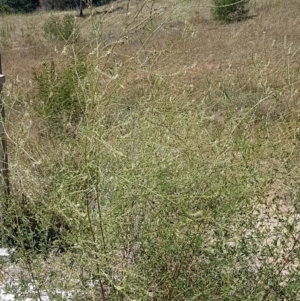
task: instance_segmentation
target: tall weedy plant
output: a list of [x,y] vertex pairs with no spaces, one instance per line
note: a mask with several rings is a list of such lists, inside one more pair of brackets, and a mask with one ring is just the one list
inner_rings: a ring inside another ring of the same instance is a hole
[[[194,28],[176,24],[176,30],[167,30],[164,25],[172,27],[179,14],[167,21],[165,10],[135,5],[129,0],[127,10],[92,16],[81,23],[82,33],[89,31],[90,35],[84,43],[84,34],[77,44],[67,44],[62,51],[55,48],[49,61],[36,67],[32,87],[36,90],[14,111],[7,131],[14,140],[10,147],[12,193],[16,197],[9,200],[6,218],[16,234],[19,282],[13,282],[2,273],[2,283],[21,300],[32,295],[35,300],[42,300],[46,291],[50,300],[69,300],[68,291],[74,300],[105,300],[109,301],[146,300],[152,301],[179,300],[298,300],[300,291],[299,168],[300,129],[299,122],[300,103],[299,96],[300,85],[298,46],[288,40],[276,41],[266,34],[257,40],[252,54],[247,43],[235,43],[236,51],[231,58],[234,68],[220,68],[217,72],[205,70],[205,65],[193,64],[196,46],[200,48],[210,32],[196,31],[204,39],[196,39],[186,33]],[[4,100],[12,102],[24,100],[12,89]],[[208,49],[218,57],[219,34]],[[54,256],[54,246],[66,246],[66,252],[60,257]],[[51,38],[51,43],[60,46],[64,41]],[[246,28],[253,26],[256,34],[261,25],[255,22]],[[34,247],[47,254],[47,260],[35,251]],[[229,31],[220,24],[217,30]],[[48,239],[50,229],[55,234]],[[293,25],[300,20],[296,16]],[[18,198],[23,193],[27,198]]]

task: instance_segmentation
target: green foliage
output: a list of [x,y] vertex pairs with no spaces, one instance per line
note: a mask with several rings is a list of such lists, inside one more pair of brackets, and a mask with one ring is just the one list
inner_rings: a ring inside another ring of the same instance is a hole
[[250,1],[248,0],[213,0],[213,3],[212,12],[215,19],[227,22],[238,21],[239,21],[243,18],[244,18],[248,11],[245,8],[245,4]]
[[0,13],[29,13],[35,10],[39,5],[39,1],[37,0],[1,0],[0,3]]
[[44,25],[43,28],[45,35],[46,38],[51,39],[56,38],[56,39],[64,41],[68,43],[74,43],[79,40],[80,33],[79,28],[74,17],[74,16],[66,14],[63,18],[53,15],[51,15]]
[[94,0],[93,3],[98,6],[104,5],[112,2],[116,0]]
[[73,59],[63,67],[65,68],[58,68],[52,59],[51,61],[43,65],[42,69],[33,73],[33,78],[37,85],[37,92],[38,102],[37,109],[50,123],[61,125],[65,123],[76,123],[83,114],[85,110],[85,102],[80,91],[80,81],[83,80],[87,72],[87,68],[84,60],[79,60],[76,65]]
[[23,196],[22,195],[22,200],[15,198],[10,199],[10,202],[6,204],[5,208],[7,213],[3,221],[3,229],[6,239],[6,245],[13,247],[18,246],[18,251],[14,254],[14,258],[24,255],[25,252],[33,256],[40,252],[46,257],[53,248],[56,252],[60,248],[64,248],[62,238],[67,236],[66,231],[67,226],[57,212],[43,200],[30,200]]
[[[50,8],[48,7],[44,7],[44,5],[42,1],[40,4],[39,0],[1,0],[0,3],[0,14],[22,13],[30,13],[37,9],[41,4],[42,9],[43,8]],[[74,8],[75,6],[76,0],[75,2],[63,0],[57,0],[55,1],[54,2],[54,9],[62,10]],[[104,5],[114,1],[115,0],[94,0],[90,2],[93,3],[91,4],[98,6]]]
[[0,9],[0,14],[10,14],[14,12],[13,8],[12,8],[7,4],[1,4]]

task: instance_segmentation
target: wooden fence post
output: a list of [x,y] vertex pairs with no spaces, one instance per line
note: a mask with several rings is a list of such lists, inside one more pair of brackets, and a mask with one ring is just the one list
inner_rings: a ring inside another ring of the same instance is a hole
[[0,124],[0,165],[1,175],[3,179],[3,191],[5,196],[8,197],[10,194],[9,171],[8,166],[7,143],[5,129],[5,110],[1,95],[2,89],[5,82],[5,76],[2,72],[1,53],[0,55],[0,111],[1,115]]
[[[8,199],[10,193],[9,172],[8,167],[7,144],[5,129],[5,111],[4,106],[1,95],[2,89],[5,82],[5,76],[2,72],[1,53],[0,56],[0,115],[1,113],[0,122],[0,171],[2,179],[1,180],[0,188],[6,199]],[[2,259],[10,257],[7,248],[3,248],[4,240],[4,219],[6,204],[3,199],[0,204],[1,212],[0,211],[1,229],[1,235],[0,239],[1,243],[0,252],[0,258]]]

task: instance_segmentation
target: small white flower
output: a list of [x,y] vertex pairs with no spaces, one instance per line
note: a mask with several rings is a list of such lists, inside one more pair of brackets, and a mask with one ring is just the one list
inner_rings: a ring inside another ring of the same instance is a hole
[[67,46],[64,46],[63,50],[62,51],[62,55],[67,55]]

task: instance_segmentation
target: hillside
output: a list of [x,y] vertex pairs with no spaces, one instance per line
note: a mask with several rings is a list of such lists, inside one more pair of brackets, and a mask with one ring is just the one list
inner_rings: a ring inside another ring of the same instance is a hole
[[[299,257],[300,224],[299,220],[300,74],[300,1],[253,0],[248,3],[249,16],[240,22],[224,23],[213,20],[211,13],[211,1],[182,0],[120,1],[94,9],[86,9],[81,19],[76,11],[0,16],[0,49],[6,82],[1,96],[6,108],[11,197],[2,196],[2,207],[7,209],[4,217],[3,242],[13,241],[19,246],[14,256],[16,263],[2,263],[1,283],[20,300],[30,293],[33,299],[42,300],[45,293],[54,300],[300,300]],[[65,250],[59,257],[56,253],[58,248]]]

